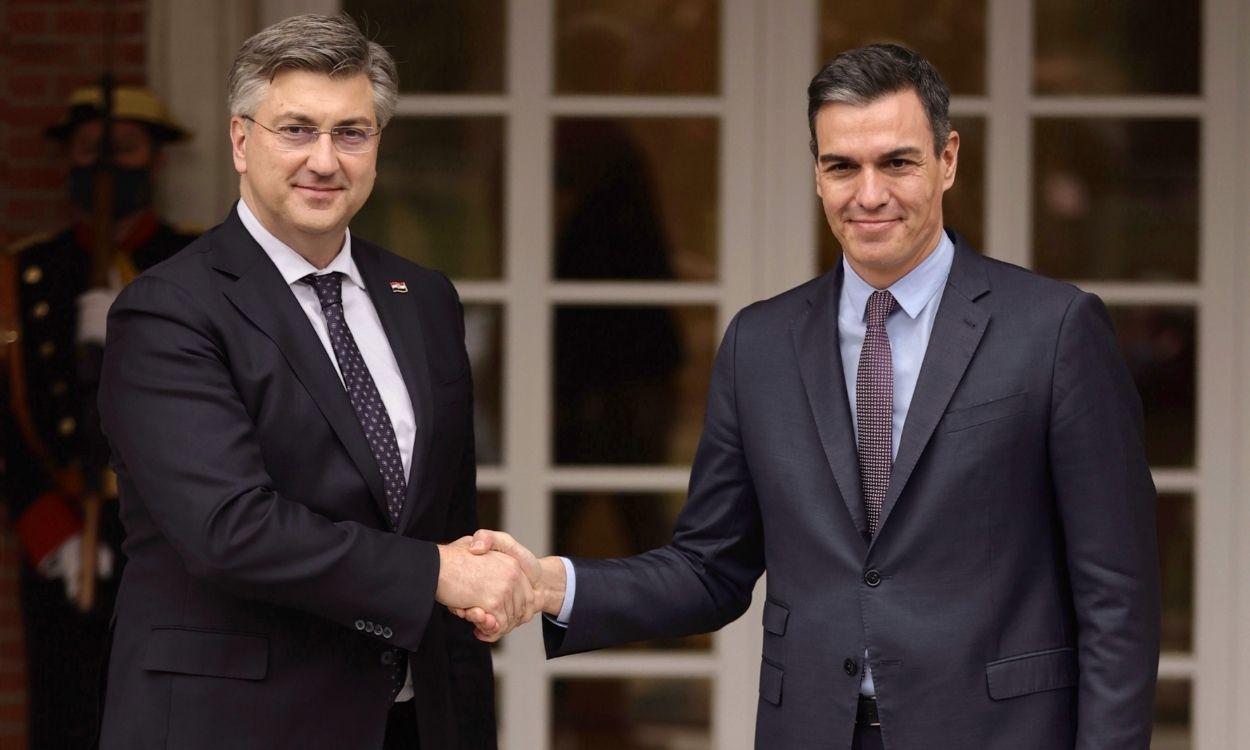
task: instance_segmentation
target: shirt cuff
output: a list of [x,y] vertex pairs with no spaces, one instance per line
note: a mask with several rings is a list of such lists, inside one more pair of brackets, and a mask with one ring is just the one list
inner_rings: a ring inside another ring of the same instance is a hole
[[568,558],[559,557],[565,568],[566,578],[566,588],[561,610],[555,618],[545,614],[546,621],[563,628],[567,628],[570,617],[576,590],[576,574],[574,566]]

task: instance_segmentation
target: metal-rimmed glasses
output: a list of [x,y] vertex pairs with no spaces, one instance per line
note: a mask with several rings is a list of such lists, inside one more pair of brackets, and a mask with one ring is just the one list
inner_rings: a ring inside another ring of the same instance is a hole
[[322,134],[329,134],[334,146],[339,153],[352,154],[367,153],[375,147],[381,128],[348,125],[334,127],[327,130],[318,130],[315,126],[303,124],[286,124],[273,128],[267,127],[250,116],[242,115],[242,118],[257,125],[275,136],[277,147],[282,150],[293,151],[305,149],[317,141]]

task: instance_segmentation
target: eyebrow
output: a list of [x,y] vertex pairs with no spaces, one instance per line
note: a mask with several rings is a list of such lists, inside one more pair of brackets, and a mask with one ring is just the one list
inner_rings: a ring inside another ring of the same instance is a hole
[[[281,114],[276,118],[280,121],[293,121],[300,124],[318,125],[313,119],[302,113],[294,111],[288,111]],[[373,123],[369,118],[358,116],[357,117],[347,118],[339,121],[332,127],[357,126],[367,126],[372,127]]]
[[[912,146],[907,146],[894,149],[878,157],[877,161],[887,161],[898,158],[909,156],[920,156],[922,153],[919,148]],[[826,164],[844,162],[856,163],[856,160],[848,156],[838,154],[828,153],[819,155],[819,163]]]

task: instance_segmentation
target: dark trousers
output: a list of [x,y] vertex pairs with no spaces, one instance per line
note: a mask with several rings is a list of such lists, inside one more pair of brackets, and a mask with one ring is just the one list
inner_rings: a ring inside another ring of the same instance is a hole
[[854,732],[852,750],[884,750],[883,742],[880,727],[863,727],[857,726]]
[[394,703],[388,714],[383,750],[419,750],[419,744],[416,719],[415,700]]

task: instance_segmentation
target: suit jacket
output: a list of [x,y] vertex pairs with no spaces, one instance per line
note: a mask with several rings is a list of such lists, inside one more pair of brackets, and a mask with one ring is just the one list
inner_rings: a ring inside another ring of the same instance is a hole
[[[408,492],[397,532],[388,531],[381,475],[335,369],[289,287],[232,210],[227,219],[172,259],[143,274],[123,292],[111,311],[100,397],[104,429],[112,447],[129,560],[119,594],[104,706],[102,748],[379,748],[405,657],[411,662],[423,748],[495,747],[491,655],[466,626],[433,601],[440,563],[434,542],[451,540],[476,529],[471,383],[459,301],[449,280],[354,237],[352,250],[409,390],[418,427]],[[391,293],[390,280],[406,280],[408,294]]]
[[1140,401],[1120,356],[1106,309],[1095,296],[977,254],[959,239],[901,439],[877,535],[869,540],[837,334],[841,267],[796,289],[742,310],[730,324],[717,357],[688,499],[670,545],[632,558],[574,561],[578,586],[567,631],[545,624],[549,657],[633,640],[714,630],[743,614],[759,574],[768,569],[756,739],[759,748],[850,748],[865,648],[872,668],[886,748],[1139,749],[1149,745],[1159,641],[1159,590],[1153,488],[1142,445]]

